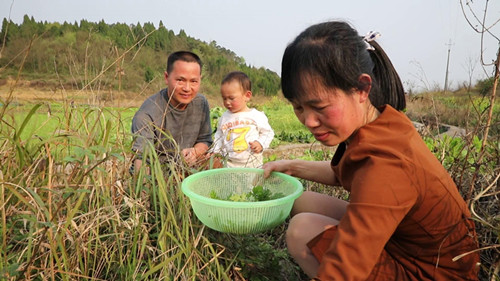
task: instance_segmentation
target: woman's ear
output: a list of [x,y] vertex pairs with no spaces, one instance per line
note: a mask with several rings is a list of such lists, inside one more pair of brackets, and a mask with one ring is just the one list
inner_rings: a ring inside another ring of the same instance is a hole
[[365,73],[364,73],[360,75],[358,79],[359,84],[359,88],[358,89],[361,95],[360,100],[362,102],[363,102],[368,99],[368,96],[370,92],[372,83],[372,79],[371,76]]

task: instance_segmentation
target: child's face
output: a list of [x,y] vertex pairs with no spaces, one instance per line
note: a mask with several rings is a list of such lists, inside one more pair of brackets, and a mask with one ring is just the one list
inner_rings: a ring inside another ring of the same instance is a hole
[[247,103],[250,99],[252,94],[250,91],[244,91],[240,84],[236,81],[231,81],[221,85],[221,95],[224,103],[224,107],[233,113],[248,111]]
[[292,102],[295,113],[297,117],[311,132],[318,141],[327,146],[334,146],[346,140],[358,129],[362,126],[366,115],[366,104],[358,91],[348,94],[342,90],[338,89],[330,89],[322,87],[316,87],[315,89],[303,94],[301,98]]

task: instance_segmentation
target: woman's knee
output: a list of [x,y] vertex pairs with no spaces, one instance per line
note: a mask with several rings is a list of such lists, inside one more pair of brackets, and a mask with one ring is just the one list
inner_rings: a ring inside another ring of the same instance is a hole
[[301,196],[295,200],[293,207],[291,211],[291,215],[294,216],[297,214],[307,211],[309,209],[308,207],[310,203],[311,199],[311,194],[314,192],[308,191],[304,191]]
[[300,197],[295,200],[291,213],[292,217],[300,213],[315,213],[321,215],[327,216],[337,220],[340,220],[345,213],[347,206],[347,202],[337,198],[328,195],[310,191],[305,191]]
[[295,216],[290,220],[289,225],[287,229],[285,239],[286,237],[286,242],[288,250],[292,256],[296,256],[306,245],[307,241],[304,241],[304,236],[303,238],[305,224],[304,223],[305,220],[304,217],[307,217],[302,213]]
[[326,229],[339,223],[339,221],[326,216],[320,214],[304,212],[305,213],[300,213],[291,218],[289,224],[288,228],[286,232],[286,242],[293,247],[301,247],[301,245],[305,245],[311,240]]
[[305,244],[309,241],[309,237],[306,237],[308,232],[307,230],[311,221],[310,214],[306,213],[300,213],[290,219],[289,225],[286,234],[286,238],[287,244],[294,245]]

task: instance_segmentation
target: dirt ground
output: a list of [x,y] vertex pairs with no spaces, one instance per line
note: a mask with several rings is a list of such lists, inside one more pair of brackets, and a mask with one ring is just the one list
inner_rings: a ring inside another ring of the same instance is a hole
[[319,143],[315,143],[311,144],[291,144],[281,145],[273,149],[268,149],[264,151],[264,157],[268,157],[272,155],[275,155],[277,159],[289,159],[292,155],[294,159],[304,155],[307,150],[316,150],[314,151],[323,150],[327,150],[335,153],[336,147],[328,147],[323,145]]
[[149,94],[142,94],[122,92],[108,91],[78,90],[59,88],[35,87],[28,81],[16,81],[9,79],[0,79],[0,94],[1,102],[6,102],[8,98],[12,102],[23,104],[25,103],[46,102],[70,102],[78,104],[89,104],[101,106],[132,107],[139,107]]
[[[55,86],[42,84],[25,80],[16,81],[10,77],[4,78],[0,77],[0,102],[5,102],[9,97],[14,103],[53,102],[72,102],[76,104],[88,104],[101,106],[122,107],[139,107],[145,99],[154,94],[156,90],[151,90],[139,92],[122,91],[95,89],[88,88],[83,90],[66,88],[61,85]],[[222,101],[219,95],[205,95],[210,105],[223,107]],[[257,96],[252,97],[252,103],[258,105],[267,103],[273,97]]]

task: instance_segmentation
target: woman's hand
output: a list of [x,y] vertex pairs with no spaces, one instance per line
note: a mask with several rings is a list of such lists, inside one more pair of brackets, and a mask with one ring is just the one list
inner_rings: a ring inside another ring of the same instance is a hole
[[268,178],[273,171],[284,173],[289,175],[293,175],[293,172],[291,168],[294,160],[281,160],[277,161],[274,161],[265,163],[262,167],[264,170],[264,178]]
[[331,168],[330,161],[309,161],[297,159],[292,160],[282,160],[270,162],[265,163],[262,168],[264,169],[264,178],[268,178],[273,171],[284,173],[292,176],[311,181],[332,186],[336,185],[340,185],[335,176],[333,169]]

